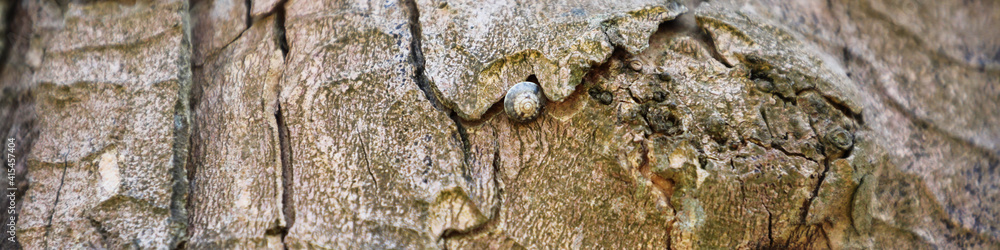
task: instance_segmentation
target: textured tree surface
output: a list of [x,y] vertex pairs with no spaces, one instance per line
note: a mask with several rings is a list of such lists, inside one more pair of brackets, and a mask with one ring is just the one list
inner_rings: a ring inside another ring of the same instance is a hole
[[[14,195],[16,242],[4,231],[3,249],[108,248],[112,249],[487,248],[653,248],[834,248],[1000,248],[1000,18],[996,1],[799,0],[795,1],[672,1],[668,0],[500,1],[439,0],[373,1],[250,0],[74,1],[0,1],[0,130],[4,135],[5,165],[15,173],[3,187]],[[504,111],[504,97],[510,87],[525,80],[539,84],[546,103],[538,119],[518,123]],[[9,155],[6,141],[17,142]],[[2,224],[13,223],[5,212]]]

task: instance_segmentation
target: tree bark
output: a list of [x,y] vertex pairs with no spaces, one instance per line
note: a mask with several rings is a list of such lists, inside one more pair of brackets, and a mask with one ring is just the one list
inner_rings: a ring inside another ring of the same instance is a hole
[[[1000,100],[1000,15],[1000,3],[875,0],[811,1],[490,1],[448,0],[360,1],[195,0],[69,1],[0,1],[0,52],[0,125],[11,176],[6,183],[15,212],[2,218],[17,234],[4,233],[3,249],[76,248],[449,248],[464,249],[501,248],[1000,248]],[[504,97],[513,85],[527,81],[540,85],[543,105],[540,117],[522,122],[505,113]]]

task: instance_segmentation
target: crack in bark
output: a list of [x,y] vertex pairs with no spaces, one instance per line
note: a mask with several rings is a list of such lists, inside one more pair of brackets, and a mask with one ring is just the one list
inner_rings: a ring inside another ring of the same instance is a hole
[[285,242],[285,238],[295,222],[294,197],[294,171],[292,163],[292,154],[290,142],[289,132],[280,103],[278,103],[275,115],[275,119],[277,123],[281,163],[281,168],[282,172],[281,177],[282,182],[281,212],[285,222],[284,227],[279,227],[277,233],[279,233],[283,244],[286,249],[288,248]]
[[773,215],[769,209],[766,205],[763,205],[764,208],[768,215],[768,224],[767,231],[768,229],[768,234],[767,234],[769,242],[769,246],[773,246],[774,244],[773,231],[773,221],[772,217]]
[[[285,25],[287,17],[287,12],[286,8],[287,0],[283,0],[278,3],[276,8],[273,11],[276,16],[276,26],[277,32],[278,46],[282,53],[284,60],[288,60],[289,45],[287,40],[286,33],[286,27]],[[284,74],[282,71],[282,75]]]
[[[830,168],[829,163],[830,165],[831,160],[829,155],[824,154],[824,157],[820,165],[824,168],[820,175],[816,186],[812,192],[809,198],[805,203],[802,209],[802,214],[800,222],[805,225],[807,221],[811,206],[816,197],[817,197],[825,179]],[[813,121],[809,120],[809,126],[813,131],[818,137],[822,134],[816,128]],[[847,154],[843,154],[836,159],[845,158],[848,156]],[[821,146],[823,142],[817,138],[817,142],[818,140]],[[798,106],[798,102],[796,102],[794,106]],[[800,95],[797,92],[796,96]]]
[[439,240],[445,242],[444,248],[447,249],[447,241],[453,239],[478,235],[494,230],[501,219],[499,219],[503,201],[503,190],[500,186],[500,182],[498,176],[500,173],[500,152],[499,145],[495,145],[494,156],[492,163],[493,181],[497,192],[494,198],[496,205],[490,211],[491,215],[488,217],[487,221],[467,230],[446,230],[439,236]]
[[373,173],[371,169],[371,161],[370,163],[367,147],[368,143],[365,141],[363,137],[360,138],[362,146],[361,144],[360,148],[361,148],[365,163],[365,167],[369,175],[374,183],[376,191],[376,194],[379,188],[378,180]]
[[[403,5],[409,10],[409,29],[411,37],[409,62],[414,66],[414,81],[434,108],[444,113],[455,125],[456,131],[454,135],[461,144],[463,176],[467,179],[472,179],[468,174],[468,164],[471,158],[471,144],[469,140],[467,131],[458,113],[445,106],[440,100],[440,91],[430,83],[425,73],[425,61],[422,49],[422,28],[420,22],[420,12],[416,0],[404,0]],[[499,212],[502,202],[499,192],[495,198],[500,200],[493,209],[491,217],[485,222],[465,231],[445,231],[437,238],[445,242],[449,239],[466,235],[475,235],[492,229],[499,220]],[[493,182],[498,183],[499,148],[497,148],[494,157],[494,169]]]
[[[292,154],[287,124],[279,101],[276,105],[274,116],[277,123],[281,176],[281,215],[286,223],[283,227],[278,221],[275,227],[265,231],[265,235],[279,235],[285,248],[287,249],[284,240],[290,228],[294,225],[295,217],[293,193],[294,195],[294,179],[291,156]],[[285,35],[285,1],[281,1],[274,10],[268,12],[263,16],[275,15],[276,20],[276,43],[281,51],[283,58],[287,59],[288,45]],[[186,210],[191,210],[189,206],[193,197],[189,192],[194,191],[194,176],[199,158],[197,147],[200,146],[193,143],[193,137],[189,136],[188,141],[190,148],[188,155],[189,165],[185,167],[189,181]],[[246,27],[240,34],[217,51],[210,53],[206,58],[215,56],[241,38],[252,26],[255,20],[252,19],[252,4],[251,0],[244,1],[247,8]],[[189,107],[194,107],[200,102],[201,84],[192,81],[191,93],[189,97]],[[186,249],[187,236],[183,236],[173,249]],[[192,60],[189,64],[192,70],[201,70],[203,65],[195,65]],[[198,117],[191,110],[191,124]],[[192,126],[192,134],[198,129]],[[185,27],[189,29],[189,23],[184,23]]]
[[[197,64],[192,61],[191,64],[195,67],[200,67],[204,65],[205,61],[209,61],[209,59],[218,56],[218,54],[222,52],[233,43],[240,39],[244,35],[246,31],[250,29],[250,26],[248,26],[237,35],[237,36],[230,40],[223,46],[216,49],[211,49],[208,53],[204,54],[201,64]],[[193,54],[193,50],[191,54]],[[193,55],[192,57],[193,60]]]
[[403,4],[409,11],[409,29],[411,37],[410,54],[409,62],[414,66],[414,80],[429,102],[437,109],[446,113],[454,113],[442,104],[438,98],[439,92],[429,82],[425,74],[425,61],[422,49],[422,29],[419,20],[420,16],[419,9],[415,0],[404,0]]
[[245,21],[247,29],[248,29],[252,26],[253,22],[252,15],[252,0],[245,0],[245,4],[246,12]]
[[[279,152],[281,164],[281,181],[282,185],[281,210],[281,214],[285,222],[284,227],[279,227],[277,232],[280,236],[281,243],[284,249],[288,249],[286,238],[289,232],[294,225],[296,218],[295,210],[294,187],[294,170],[292,158],[293,154],[290,139],[291,141],[290,133],[281,104],[280,91],[276,98],[275,120],[277,124],[279,143]],[[282,54],[283,61],[288,61],[288,44],[286,36],[285,22],[286,16],[286,0],[281,0],[274,10],[276,36],[278,47]],[[248,18],[251,18],[251,7],[248,7]],[[284,77],[284,70],[280,74]]]
[[[439,110],[446,113],[456,126],[457,134],[463,145],[463,155],[468,163],[470,145],[466,130],[456,112],[442,105],[438,97],[439,93],[437,89],[429,83],[424,73],[425,68],[421,45],[421,35],[418,10],[414,0],[404,1],[407,7],[411,9],[410,23],[412,39],[411,44],[411,62],[415,67],[415,75],[414,80],[434,107]],[[288,225],[280,231],[283,241],[288,228],[290,228],[294,219],[294,214],[289,219],[289,214],[286,209],[290,208],[290,203],[285,201],[291,201],[291,185],[292,181],[291,155],[287,128],[279,104],[276,115],[279,126],[279,136],[281,145],[282,177],[285,191],[283,195],[283,211]],[[441,236],[446,240],[452,236],[472,235],[477,233],[484,228],[489,227],[497,220],[502,203],[498,202],[494,210],[494,216],[489,222],[481,224],[467,232]],[[287,40],[284,35],[284,2],[277,12],[281,35],[280,39],[282,54],[287,56],[288,50]],[[493,166],[494,182],[499,184],[499,147],[494,153]],[[829,168],[826,160],[822,164],[825,168],[815,189],[809,203],[814,199]],[[773,245],[771,218],[771,212],[764,206],[768,213],[768,235],[769,239]],[[803,155],[790,153],[780,147],[774,147],[788,156],[798,156],[814,162],[818,162]],[[368,164],[368,172],[372,177],[378,188],[378,183],[371,170],[366,148],[362,148],[365,153],[365,159]],[[251,1],[247,0],[247,29],[253,24],[250,16]],[[648,168],[648,150],[644,142],[643,147],[643,165]],[[843,112],[845,107],[839,106],[824,95],[820,95],[830,104]],[[717,48],[711,43],[713,58],[718,54]],[[733,66],[718,58],[715,58],[728,67]],[[641,103],[629,92],[630,95],[636,103]],[[498,194],[495,198],[502,201],[502,196]],[[844,114],[857,115],[845,111]],[[64,179],[66,170],[64,166],[63,177]],[[51,214],[48,222],[51,227]],[[59,193],[57,192],[56,201],[58,202]],[[646,122],[648,128],[649,122],[643,117]],[[709,36],[709,43],[713,42]],[[615,46],[616,50],[621,48]],[[808,214],[808,203],[806,209]],[[234,41],[238,40],[239,36]]]
[[63,169],[59,184],[53,204],[51,213],[49,214],[45,233],[43,237],[43,242],[45,243],[43,249],[48,249],[48,239],[51,232],[52,222],[55,212],[56,212],[60,197],[62,188],[63,188],[66,172],[68,167],[68,163],[66,158],[67,156],[65,153],[63,156]]
[[409,60],[414,67],[414,81],[434,108],[446,114],[452,120],[456,127],[457,131],[457,137],[462,142],[463,161],[468,162],[471,148],[466,129],[462,124],[462,120],[455,111],[448,108],[439,100],[440,93],[438,89],[430,83],[425,74],[425,61],[422,49],[422,29],[419,21],[420,17],[419,9],[415,0],[404,0],[403,4],[409,11],[409,28],[411,37],[410,52],[411,54]]
[[822,165],[824,168],[823,172],[821,173],[816,186],[810,195],[809,199],[806,200],[804,205],[802,209],[802,214],[801,218],[800,223],[804,225],[807,224],[808,217],[810,210],[812,204],[817,197],[829,170],[829,160],[824,158]]
[[[193,200],[195,196],[191,192],[195,191],[197,167],[201,165],[200,145],[196,143],[195,136],[188,136],[188,162],[184,167],[186,172],[187,184],[186,195],[184,207],[186,211],[192,211]],[[202,88],[201,84],[192,78],[188,104],[192,107],[197,107],[200,102],[202,92]],[[172,249],[186,249],[187,242],[193,228],[189,227],[184,229],[186,233]],[[197,119],[198,114],[192,110],[191,115],[191,121],[190,134],[193,135],[198,133],[199,126],[193,121]],[[202,70],[202,66],[195,65],[191,61],[191,71]],[[193,57],[189,59],[194,61]]]
[[191,23],[189,18],[182,18],[181,27],[183,33],[180,45],[182,51],[186,51],[183,58],[188,60],[180,62],[178,75],[179,85],[177,96],[173,109],[173,121],[171,151],[171,161],[172,166],[169,170],[172,181],[169,207],[170,215],[169,219],[171,234],[169,241],[170,248],[178,248],[187,238],[188,222],[187,205],[191,190],[187,172],[191,151],[191,126],[193,119],[193,111],[190,104],[194,86],[193,69],[193,50],[191,32]]
[[[246,0],[245,2],[247,9],[245,28],[237,36],[230,40],[224,45],[218,49],[212,50],[206,54],[205,53],[203,63],[209,59],[216,56],[242,37],[247,31],[251,29],[254,22],[265,18],[271,15],[276,15],[275,20],[276,18],[278,37],[277,35],[279,48],[282,52],[283,56],[287,56],[288,50],[287,40],[285,36],[285,5],[287,0],[280,1],[275,9],[268,12],[264,13],[262,18],[255,20],[252,17],[252,0]],[[199,67],[203,65],[191,63],[195,67]]]
[[[800,223],[806,224],[812,203],[818,195],[824,181],[830,168],[829,164],[834,160],[849,157],[853,151],[853,147],[835,159],[831,159],[829,155],[824,154],[824,157],[821,162],[810,158],[801,153],[793,153],[789,152],[780,145],[773,147],[788,156],[796,156],[813,162],[823,166],[823,170],[820,175],[816,186],[813,190],[809,198],[804,203],[801,214]],[[841,112],[844,116],[849,118],[853,121],[863,125],[863,121],[860,121],[860,114],[850,113],[850,109],[843,105],[835,102],[829,97],[814,88],[808,88],[794,92],[795,96],[789,98],[797,100],[791,102],[794,106],[799,106],[797,98],[807,92],[812,92],[822,98],[824,102]],[[822,145],[822,141],[818,138],[821,134],[815,127],[813,121],[809,121],[809,127],[817,137],[818,145]],[[765,112],[761,112],[762,116],[770,131],[770,124],[766,117]],[[780,95],[773,93],[769,93],[772,95],[782,99]]]
[[[851,149],[840,155],[832,159],[830,155],[826,155],[821,164],[824,168],[823,172],[820,175],[818,182],[816,186],[812,192],[810,198],[806,202],[803,208],[803,212],[801,220],[801,224],[806,224],[810,210],[811,206],[813,202],[817,197],[830,169],[830,164],[834,161],[838,159],[842,159],[850,157],[853,152],[853,145]],[[820,135],[819,131],[815,127],[811,121],[810,123],[810,127],[818,137]],[[830,101],[824,98],[824,101],[828,102]],[[822,96],[818,91],[816,94]]]
[[[779,146],[781,145],[773,147],[773,148],[781,152],[787,156],[799,157],[817,164],[820,165],[822,163],[814,159],[807,157],[805,154],[801,153],[793,153],[788,151],[781,146]],[[757,145],[760,146],[762,145]]]

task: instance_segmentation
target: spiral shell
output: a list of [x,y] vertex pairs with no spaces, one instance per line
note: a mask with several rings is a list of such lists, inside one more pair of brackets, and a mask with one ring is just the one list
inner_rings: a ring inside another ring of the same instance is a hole
[[832,145],[836,149],[842,151],[847,151],[852,147],[853,143],[853,135],[849,132],[841,127],[837,127],[829,132],[826,136],[828,143]]
[[537,118],[543,111],[545,103],[545,98],[538,85],[532,82],[520,82],[509,89],[505,97],[504,104],[504,109],[508,117],[518,122],[528,122]]
[[640,60],[636,59],[633,59],[628,61],[628,67],[637,72],[642,72],[643,68],[643,64]]

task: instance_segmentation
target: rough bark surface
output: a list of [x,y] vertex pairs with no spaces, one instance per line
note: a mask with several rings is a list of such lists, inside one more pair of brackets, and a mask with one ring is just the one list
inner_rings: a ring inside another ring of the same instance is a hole
[[[211,248],[230,247],[253,248],[280,244],[280,234],[268,234],[268,230],[284,227],[286,223],[282,215],[283,173],[279,133],[277,119],[277,86],[283,71],[283,57],[278,38],[279,34],[276,19],[272,16],[259,21],[216,55],[208,57],[206,64],[193,70],[192,109],[194,113],[190,162],[188,166],[191,187],[188,208],[190,218],[188,248]],[[222,123],[212,121],[230,121]]]
[[[31,47],[25,60],[33,74],[10,85],[29,85],[37,117],[34,128],[38,133],[29,155],[19,159],[28,163],[27,190],[22,196],[17,237],[24,246],[51,248],[89,248],[107,246],[126,246],[145,248],[178,245],[187,221],[184,209],[187,184],[183,173],[187,154],[187,134],[190,111],[187,104],[191,76],[186,3],[180,0],[154,3],[132,3],[102,2],[87,4],[23,3],[29,8],[31,31]],[[17,67],[6,66],[16,75]]]
[[[250,0],[80,1],[0,1],[0,132],[15,141],[13,180],[2,185],[15,193],[16,243],[4,239],[3,249],[96,248],[214,249],[351,248],[655,248],[1000,248],[1000,57],[999,4],[992,1],[907,1],[885,0],[782,1],[526,1],[411,0],[361,1]],[[547,99],[540,118],[522,123],[507,117],[502,102],[508,88],[524,80],[538,83]]]

